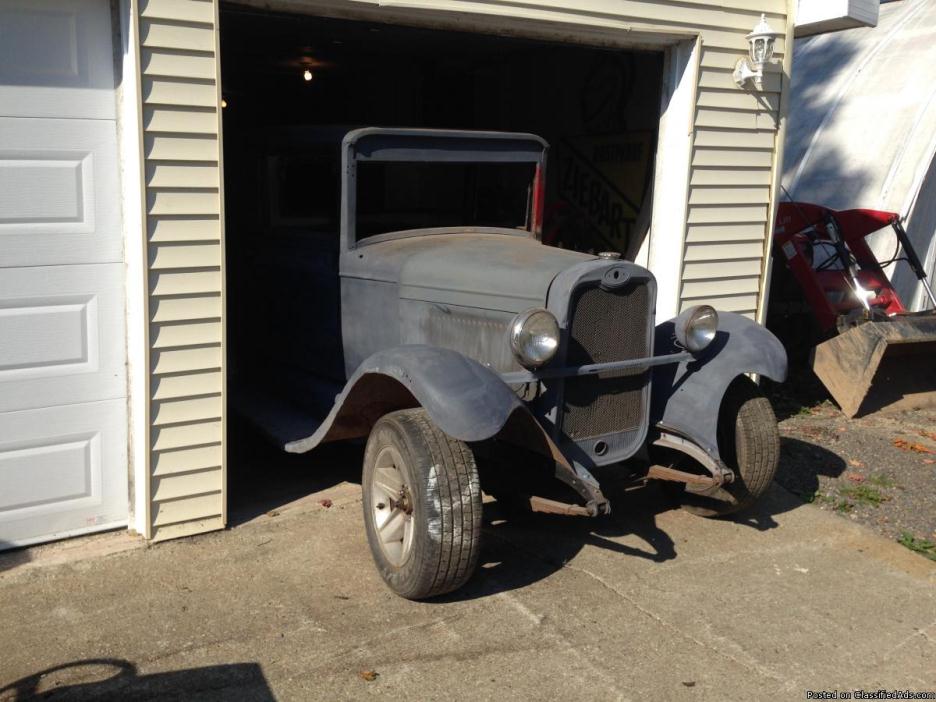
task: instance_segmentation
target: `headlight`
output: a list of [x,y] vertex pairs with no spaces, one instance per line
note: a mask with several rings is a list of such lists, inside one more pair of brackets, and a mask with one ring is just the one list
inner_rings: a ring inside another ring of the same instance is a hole
[[676,336],[681,345],[693,353],[699,353],[711,344],[716,335],[718,326],[718,315],[715,309],[707,305],[701,305],[687,310],[677,317],[675,327]]
[[559,327],[556,318],[549,311],[539,308],[534,308],[518,314],[513,320],[510,326],[509,340],[512,351],[520,364],[527,368],[537,368],[543,365],[553,358],[559,347]]

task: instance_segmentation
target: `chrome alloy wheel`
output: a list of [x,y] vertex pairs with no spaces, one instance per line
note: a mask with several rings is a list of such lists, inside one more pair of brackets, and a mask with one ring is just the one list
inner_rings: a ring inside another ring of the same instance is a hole
[[398,450],[392,446],[385,446],[376,456],[373,482],[371,490],[371,515],[381,549],[388,560],[394,567],[400,567],[405,563],[412,549],[414,529],[413,520],[413,502],[410,490],[405,483],[401,467],[404,461]]

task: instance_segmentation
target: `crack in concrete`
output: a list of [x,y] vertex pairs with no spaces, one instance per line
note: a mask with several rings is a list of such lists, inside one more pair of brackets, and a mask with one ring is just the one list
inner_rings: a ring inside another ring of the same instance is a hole
[[[631,597],[614,586],[598,575],[586,569],[563,562],[558,567],[583,574],[593,579],[606,589],[661,626],[675,633],[682,638],[694,644],[712,652],[756,674],[774,681],[780,683],[783,689],[789,691],[797,689],[796,685],[784,677],[754,660],[744,661],[716,646],[702,640],[692,635],[664,619],[652,611],[644,607]],[[499,534],[492,535],[506,543],[517,551],[552,565],[556,565],[554,561],[544,558],[537,553],[524,548]]]
[[[613,693],[617,702],[631,702],[617,686],[614,680],[604,671],[596,666],[559,630],[543,624],[544,616],[537,614],[510,592],[502,591],[495,596],[503,600],[537,627],[544,627],[544,635],[549,638],[569,655],[575,658],[581,666],[589,670],[590,676],[582,679],[585,689],[591,688],[594,678],[600,679],[609,691]],[[573,675],[579,672],[572,668]]]
[[[600,576],[586,569],[564,563],[563,567],[590,577],[612,593],[624,600],[640,612],[662,626],[672,631],[686,640],[715,653],[750,671],[782,684],[784,689],[789,690],[797,689],[795,685],[791,683],[779,674],[762,665],[755,660],[744,661],[729,653],[722,648],[700,639],[687,632],[663,618],[654,612],[642,606],[633,598],[615,587]],[[723,641],[728,641],[737,648],[737,643],[718,636],[717,638]]]
[[885,663],[889,659],[899,650],[916,638],[921,637],[927,642],[931,644],[936,644],[935,640],[929,636],[928,630],[936,628],[936,621],[934,621],[926,626],[916,630],[911,634],[898,643],[882,656],[877,665]]

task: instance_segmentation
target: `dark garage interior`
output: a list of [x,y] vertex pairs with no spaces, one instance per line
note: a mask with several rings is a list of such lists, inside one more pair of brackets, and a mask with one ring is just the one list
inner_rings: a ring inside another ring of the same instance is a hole
[[[327,349],[337,346],[338,292],[338,145],[345,130],[363,125],[532,132],[550,143],[543,227],[544,243],[584,251],[618,250],[632,259],[648,228],[663,67],[663,53],[614,50],[517,38],[270,13],[233,5],[222,5],[221,29],[229,369],[229,388],[233,404],[230,460],[231,512],[236,522],[239,508],[253,511],[297,497],[337,479],[308,469],[309,461],[355,465],[340,448],[295,457],[262,440],[237,418],[237,401],[259,402],[257,392],[276,392],[275,384],[302,382],[300,370],[309,354],[328,357]],[[335,393],[309,391],[309,409],[321,417],[327,413]],[[271,268],[293,279],[289,296],[262,282]],[[339,387],[344,379],[340,354],[319,369]],[[346,472],[337,480],[358,478]]]

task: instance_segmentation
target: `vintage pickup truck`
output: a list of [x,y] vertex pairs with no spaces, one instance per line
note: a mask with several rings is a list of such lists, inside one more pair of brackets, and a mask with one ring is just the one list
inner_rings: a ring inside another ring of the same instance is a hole
[[[254,286],[266,290],[268,331],[252,331],[278,348],[269,383],[260,391],[242,395],[237,406],[289,452],[306,452],[327,441],[367,437],[362,476],[365,529],[378,572],[393,591],[414,600],[449,592],[463,585],[476,568],[481,534],[482,486],[498,498],[541,511],[588,516],[604,515],[611,509],[593,473],[617,469],[677,486],[688,509],[707,516],[722,515],[748,506],[766,491],[778,466],[779,440],[775,415],[748,373],[783,381],[787,369],[784,348],[767,330],[744,317],[700,305],[658,325],[655,320],[656,281],[650,272],[611,253],[588,254],[550,247],[540,242],[547,143],[531,134],[403,129],[364,128],[351,131],[332,146],[339,165],[340,231],[316,235],[299,231],[287,253],[252,261]],[[538,489],[546,481],[569,493]],[[268,400],[271,392],[283,400],[274,408]]]

